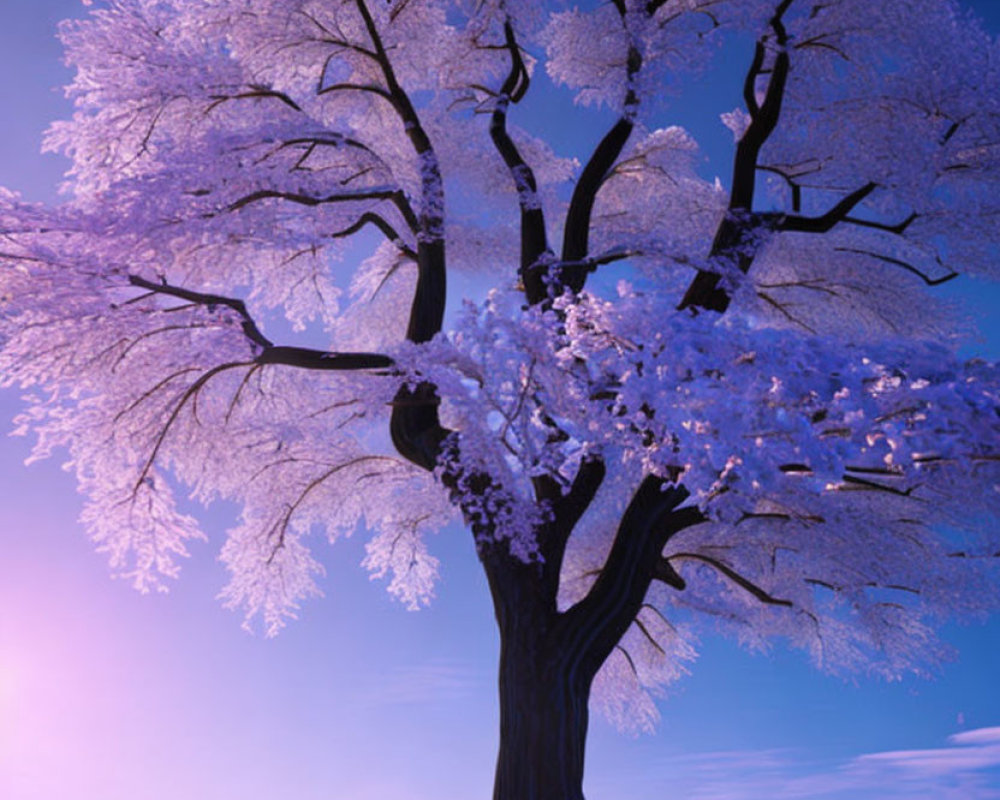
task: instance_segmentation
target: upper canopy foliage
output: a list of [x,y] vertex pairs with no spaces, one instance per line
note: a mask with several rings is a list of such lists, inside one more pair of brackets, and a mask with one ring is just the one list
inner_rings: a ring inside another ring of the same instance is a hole
[[[958,275],[995,280],[1000,272],[1000,48],[949,0],[618,0],[577,8],[504,0],[107,0],[85,20],[63,26],[77,114],[52,126],[47,144],[73,158],[67,203],[51,209],[0,198],[0,381],[32,391],[21,427],[39,432],[38,456],[65,447],[89,501],[83,519],[115,568],[144,590],[173,575],[198,522],[176,510],[173,477],[203,501],[225,496],[244,508],[221,553],[233,574],[225,596],[273,632],[318,585],[308,539],[371,529],[367,563],[410,606],[428,601],[438,566],[423,540],[461,510],[480,540],[556,570],[560,609],[587,597],[626,528],[618,523],[640,485],[684,485],[698,516],[668,542],[634,621],[598,678],[611,716],[643,726],[656,716],[645,691],[677,676],[691,655],[696,610],[755,645],[782,635],[829,668],[871,668],[888,675],[920,668],[942,655],[926,623],[938,615],[996,608],[1000,479],[1000,378],[996,366],[956,357],[968,325],[935,289]],[[746,53],[742,107],[717,109],[736,138],[727,184],[704,180],[698,146],[669,98],[728,52]],[[515,124],[516,104],[544,83],[547,79],[616,117],[593,154],[580,162]],[[274,343],[264,331],[275,310],[313,336],[310,347]],[[445,273],[451,269],[482,291],[446,315]],[[589,510],[560,534],[561,497]]]

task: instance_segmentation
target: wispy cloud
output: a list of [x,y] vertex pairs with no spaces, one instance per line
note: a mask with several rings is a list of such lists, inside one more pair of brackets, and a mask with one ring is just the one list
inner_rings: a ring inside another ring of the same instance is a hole
[[[922,779],[949,778],[1000,768],[1000,727],[988,727],[958,733],[949,737],[950,747],[928,749],[891,751],[862,755],[853,762],[852,766],[863,770],[867,768],[895,770],[905,778],[911,776]],[[996,791],[992,796],[1000,797],[1000,781],[993,787]]]
[[733,751],[692,754],[661,760],[659,769],[647,774],[641,782],[618,787],[618,793],[644,799],[662,798],[668,788],[670,796],[692,800],[758,800],[765,797],[776,800],[1000,800],[1000,726],[960,732],[949,737],[945,747],[866,753],[840,763],[808,761],[799,753],[787,750]]
[[373,677],[362,699],[367,703],[383,705],[416,704],[462,699],[480,692],[487,677],[463,662],[440,660],[426,662],[395,668]]

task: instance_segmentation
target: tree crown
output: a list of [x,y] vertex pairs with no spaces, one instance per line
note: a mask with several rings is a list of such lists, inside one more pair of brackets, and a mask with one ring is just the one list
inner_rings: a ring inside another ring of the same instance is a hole
[[[642,725],[656,717],[647,693],[684,670],[699,612],[755,647],[782,636],[827,668],[872,669],[886,675],[920,669],[943,655],[927,624],[940,614],[996,608],[1000,466],[1000,383],[995,365],[957,357],[967,324],[934,290],[959,275],[996,280],[1000,171],[1000,79],[997,44],[946,0],[830,0],[623,0],[555,11],[537,3],[339,0],[108,0],[86,20],[63,26],[77,114],[52,127],[46,144],[71,156],[70,199],[57,209],[31,206],[8,194],[0,200],[0,376],[33,392],[20,428],[37,430],[39,457],[65,447],[88,501],[83,521],[116,570],[146,591],[173,575],[199,525],[174,502],[179,482],[199,500],[234,499],[243,509],[221,552],[232,576],[224,597],[274,633],[319,586],[309,540],[372,530],[365,564],[412,608],[429,601],[438,566],[424,538],[462,513],[483,552],[501,549],[541,575],[561,613],[605,595],[642,486],[692,510],[647,566],[650,586],[599,675],[607,712]],[[735,142],[728,182],[706,180],[696,139],[672,121],[671,92],[747,41],[741,107],[718,109]],[[542,73],[610,124],[592,153],[579,162],[515,123],[518,104],[545,81]],[[444,276],[460,276],[473,298],[448,307]],[[271,341],[277,311],[291,324],[288,344]]]

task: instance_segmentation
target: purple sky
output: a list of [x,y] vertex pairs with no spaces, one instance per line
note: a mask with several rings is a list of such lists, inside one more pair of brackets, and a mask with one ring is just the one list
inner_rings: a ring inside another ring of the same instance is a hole
[[[437,600],[429,610],[409,614],[358,566],[364,551],[358,538],[326,550],[325,598],[313,603],[274,641],[248,635],[214,597],[226,579],[214,556],[234,510],[214,507],[205,517],[211,541],[194,545],[194,556],[169,595],[138,596],[123,582],[113,581],[76,521],[80,506],[72,479],[55,460],[24,467],[29,441],[4,437],[0,444],[0,798],[7,800],[218,800],[287,797],[299,800],[456,800],[489,796],[496,743],[495,668],[497,645],[487,591],[465,531],[447,529],[431,545],[444,564]],[[844,683],[815,673],[801,655],[776,648],[769,656],[751,656],[728,642],[707,638],[692,675],[675,686],[662,706],[663,722],[655,736],[621,737],[598,719],[591,728],[587,798],[758,800],[762,798],[978,800],[1000,796],[1000,620],[945,631],[960,654],[934,681]],[[5,0],[0,37],[0,182],[34,199],[51,200],[64,162],[37,154],[46,123],[69,112],[57,86],[68,79],[53,32],[56,20],[82,12],[78,0]],[[968,2],[987,18],[992,31],[1000,31],[1000,0]],[[16,392],[0,393],[0,415],[5,427],[18,408]],[[995,319],[982,351],[995,359],[1000,351],[1000,327]],[[995,295],[975,306],[985,318]]]

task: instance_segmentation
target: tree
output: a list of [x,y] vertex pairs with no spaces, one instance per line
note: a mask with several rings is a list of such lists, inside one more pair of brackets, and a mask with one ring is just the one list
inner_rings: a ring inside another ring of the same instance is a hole
[[[225,598],[273,634],[318,587],[308,539],[371,529],[366,565],[411,607],[428,602],[438,566],[423,537],[460,513],[474,536],[501,630],[501,738],[494,797],[580,799],[590,689],[603,710],[624,725],[652,725],[656,688],[681,674],[698,619],[714,620],[752,646],[776,636],[807,650],[819,667],[896,674],[923,670],[942,656],[932,623],[997,607],[1000,545],[1000,376],[995,365],[959,360],[963,320],[934,290],[959,275],[996,279],[1000,169],[1000,85],[996,45],[948,0],[846,0],[665,0],[550,12],[532,3],[425,0],[115,0],[62,32],[76,75],[77,116],[52,128],[48,144],[73,156],[72,199],[59,208],[34,207],[6,194],[0,206],[0,375],[35,392],[20,427],[37,430],[39,457],[65,446],[89,502],[84,518],[96,543],[141,591],[161,586],[200,529],[173,501],[179,483],[203,501],[226,496],[244,508],[221,554],[232,574]],[[741,108],[721,115],[736,140],[729,189],[700,177],[697,143],[680,127],[656,127],[678,82],[705,69],[721,43],[737,49],[752,35]],[[509,120],[532,86],[539,57],[549,77],[615,117],[588,160],[579,166]],[[446,314],[446,270],[463,270],[497,286]],[[276,344],[264,331],[278,309],[310,343]]]

